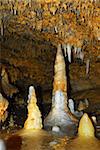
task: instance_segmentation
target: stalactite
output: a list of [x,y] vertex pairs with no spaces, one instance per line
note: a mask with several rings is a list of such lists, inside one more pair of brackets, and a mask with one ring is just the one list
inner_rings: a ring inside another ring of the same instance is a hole
[[63,46],[64,51],[64,55],[66,58],[67,54],[67,45],[65,44],[61,45]]
[[88,60],[87,58],[86,65],[86,76],[89,75],[90,62],[89,58]]
[[71,45],[69,44],[67,44],[67,52],[68,60],[71,64]]
[[83,62],[84,58],[84,52],[82,50],[79,54],[79,57]]

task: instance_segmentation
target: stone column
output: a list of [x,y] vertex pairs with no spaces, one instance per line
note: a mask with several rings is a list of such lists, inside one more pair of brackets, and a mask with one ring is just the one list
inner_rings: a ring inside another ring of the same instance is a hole
[[[61,48],[61,46],[59,43],[57,50],[56,58],[55,62],[54,71],[54,79],[53,86],[52,103],[52,107],[50,112],[46,118],[45,117],[44,124],[44,128],[52,130],[53,127],[53,130],[56,125],[57,129],[59,126],[59,131],[63,132],[67,134],[73,133],[76,132],[77,120],[71,113],[67,106],[67,99],[68,101],[67,94],[67,81],[66,72],[65,63],[63,55]],[[69,129],[70,131],[70,133],[69,133]]]

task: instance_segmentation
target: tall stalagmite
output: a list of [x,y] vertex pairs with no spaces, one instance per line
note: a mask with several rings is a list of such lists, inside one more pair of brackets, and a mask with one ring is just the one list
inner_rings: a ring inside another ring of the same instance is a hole
[[61,48],[61,46],[59,43],[56,56],[55,65],[54,71],[55,71],[53,86],[52,104],[52,107],[50,112],[48,116],[45,118],[44,123],[44,127],[47,129],[51,129],[55,126],[59,127],[61,132],[65,131],[64,132],[66,131],[66,135],[68,132],[70,128],[70,133],[74,133],[74,131],[76,131],[77,122],[76,118],[72,115],[67,106],[67,85],[66,70],[65,63],[63,55]]
[[28,111],[28,117],[26,121],[25,120],[24,128],[27,129],[41,129],[42,128],[42,124],[41,113],[36,103],[37,103],[37,101],[34,87],[32,86],[30,86],[29,88],[28,103],[28,107],[27,105]]

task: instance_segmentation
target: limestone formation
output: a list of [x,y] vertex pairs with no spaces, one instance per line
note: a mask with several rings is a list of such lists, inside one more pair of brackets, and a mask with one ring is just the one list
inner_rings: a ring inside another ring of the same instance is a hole
[[14,95],[12,94],[18,93],[18,89],[13,85],[9,82],[8,74],[7,73],[5,69],[5,68],[2,67],[1,76],[1,86],[0,84],[1,88],[6,96],[11,97]]
[[90,119],[86,113],[82,116],[82,117],[79,124],[78,133],[79,137],[94,137],[94,131],[95,131],[92,123]]
[[68,131],[70,128],[70,132],[75,131],[76,126],[77,122],[77,119],[72,115],[67,106],[67,81],[65,67],[65,63],[63,55],[61,48],[61,47],[60,43],[58,46],[57,53],[56,57],[54,70],[55,70],[53,86],[52,103],[52,107],[50,112],[46,118],[45,117],[44,123],[44,127],[48,129],[52,129],[55,126],[61,127],[60,128],[62,132],[66,130],[66,135]]
[[0,122],[4,122],[6,119],[8,115],[7,111],[8,105],[9,104],[7,100],[3,97],[1,93],[0,94]]
[[81,111],[87,109],[89,105],[89,103],[88,99],[83,99],[85,100],[80,100],[78,107],[78,110]]
[[73,99],[69,99],[68,102],[68,106],[72,114],[73,114],[78,118],[82,117],[83,113],[84,112],[75,110],[75,105]]
[[32,86],[30,86],[29,88],[28,103],[28,107],[27,105],[28,111],[28,115],[27,119],[24,124],[24,128],[27,129],[41,129],[42,128],[42,124],[41,113],[36,103],[37,103],[37,101],[34,87]]

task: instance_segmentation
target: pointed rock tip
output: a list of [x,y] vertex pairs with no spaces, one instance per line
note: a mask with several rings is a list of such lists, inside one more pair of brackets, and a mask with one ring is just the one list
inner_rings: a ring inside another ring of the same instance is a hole
[[79,124],[78,133],[79,137],[94,137],[94,128],[92,122],[89,117],[87,113],[84,113],[84,114],[81,119]]
[[29,88],[29,92],[28,99],[31,99],[33,95],[34,96],[37,96],[35,94],[35,90],[34,86],[30,86]]

